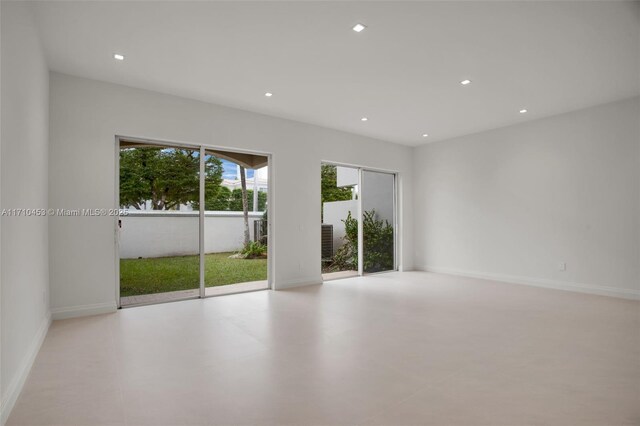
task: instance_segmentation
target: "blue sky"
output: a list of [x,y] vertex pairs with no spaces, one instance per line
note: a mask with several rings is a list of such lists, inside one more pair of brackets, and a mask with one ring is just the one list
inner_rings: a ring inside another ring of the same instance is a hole
[[[224,159],[220,159],[222,163],[223,169],[223,178],[228,179],[238,179],[237,172],[237,167],[235,163],[229,161]],[[253,169],[249,169],[247,172],[247,177],[252,178],[254,173]]]

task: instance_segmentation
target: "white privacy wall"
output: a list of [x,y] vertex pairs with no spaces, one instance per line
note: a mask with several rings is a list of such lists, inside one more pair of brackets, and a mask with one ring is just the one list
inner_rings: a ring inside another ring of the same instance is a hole
[[[272,154],[270,189],[272,200],[270,218],[273,239],[274,285],[276,289],[321,282],[320,169],[322,160],[395,170],[400,173],[401,198],[403,202],[402,227],[403,242],[399,264],[405,269],[412,269],[412,257],[411,148],[333,130],[138,89],[60,74],[51,73],[50,163],[50,206],[54,208],[109,208],[115,205],[116,174],[115,161],[115,134],[162,140],[199,143],[232,148],[255,150]],[[114,219],[109,217],[55,217],[50,220],[52,310],[60,316],[114,309],[116,293]]]
[[[1,148],[0,157],[1,209],[31,209],[46,208],[48,199],[47,180],[49,75],[37,34],[26,3],[2,1],[1,6]],[[0,337],[0,370],[1,422],[6,419],[17,397],[49,324],[48,221],[46,217],[12,217],[3,216],[1,220],[0,277],[1,320]]]
[[[131,212],[125,216],[121,216],[121,227],[119,231],[119,248],[120,258],[127,259],[190,255],[199,254],[199,219],[198,212],[177,212],[156,211],[152,212]],[[231,252],[240,250],[244,242],[244,220],[242,212],[205,212],[204,233],[205,253]],[[251,240],[255,239],[254,226],[254,220],[263,218],[263,213],[257,212],[249,212],[249,224]]]
[[[414,158],[414,207],[418,213],[415,217],[415,265],[421,269],[492,278],[524,283],[627,297],[640,297],[640,100],[636,98],[423,146],[416,150]],[[561,271],[559,263],[566,263],[566,271]]]

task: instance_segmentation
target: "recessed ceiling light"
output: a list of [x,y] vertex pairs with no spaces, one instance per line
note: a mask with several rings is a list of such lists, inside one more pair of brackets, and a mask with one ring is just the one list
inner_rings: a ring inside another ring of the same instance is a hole
[[463,80],[460,83],[460,84],[465,85],[467,85],[471,83],[471,80],[467,79]]
[[422,134],[423,139],[424,138],[428,137],[428,134],[424,133],[426,134]]
[[527,113],[527,109],[522,109],[518,112],[522,114]]
[[274,95],[270,92],[266,92],[265,95],[265,97],[271,97]]
[[355,32],[359,32],[363,31],[366,27],[365,25],[358,23],[352,28]]
[[116,54],[113,55],[114,59],[121,61],[125,60],[124,59],[124,55],[116,53]]
[[369,120],[368,119],[367,117],[363,117],[362,116],[361,121],[365,122]]

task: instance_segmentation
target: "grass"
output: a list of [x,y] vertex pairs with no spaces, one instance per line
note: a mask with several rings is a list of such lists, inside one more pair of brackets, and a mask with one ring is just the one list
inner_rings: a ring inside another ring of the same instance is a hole
[[[199,288],[199,256],[184,256],[120,260],[120,296],[129,296],[182,290],[195,289]],[[267,259],[232,259],[228,257],[233,254],[232,252],[206,254],[205,259],[205,287],[211,287],[251,281],[267,280]]]

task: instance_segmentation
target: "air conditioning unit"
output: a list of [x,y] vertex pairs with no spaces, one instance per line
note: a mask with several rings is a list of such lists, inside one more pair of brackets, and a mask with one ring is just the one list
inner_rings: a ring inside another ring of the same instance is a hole
[[333,224],[322,224],[321,234],[322,248],[321,250],[322,260],[328,260],[333,258]]

